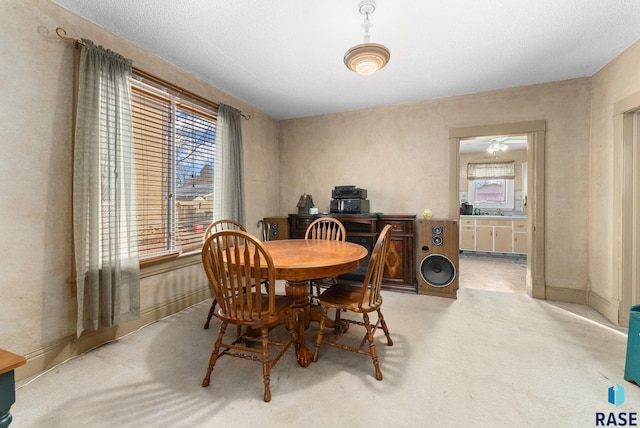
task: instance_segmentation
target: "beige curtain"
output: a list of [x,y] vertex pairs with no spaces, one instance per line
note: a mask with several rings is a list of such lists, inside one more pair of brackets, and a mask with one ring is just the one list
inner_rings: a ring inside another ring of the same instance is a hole
[[231,106],[220,104],[218,111],[216,141],[216,160],[221,159],[223,165],[214,165],[214,221],[225,219],[233,219],[245,225],[243,155],[241,125],[241,112]]
[[140,309],[139,268],[136,217],[135,176],[132,135],[130,88],[131,62],[117,54],[84,39],[80,50],[77,77],[76,124],[74,134],[73,218],[77,290],[77,336],[86,330],[96,330],[102,326],[110,326],[139,317]]
[[514,160],[509,162],[478,163],[468,163],[467,168],[467,179],[471,180],[504,179],[515,179],[515,164]]

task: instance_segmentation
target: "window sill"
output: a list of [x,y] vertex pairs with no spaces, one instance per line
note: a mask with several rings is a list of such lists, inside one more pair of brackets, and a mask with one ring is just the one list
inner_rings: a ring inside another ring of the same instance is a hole
[[191,266],[201,264],[201,258],[199,250],[183,254],[172,254],[172,255],[145,261],[140,263],[140,278],[144,278],[164,273]]

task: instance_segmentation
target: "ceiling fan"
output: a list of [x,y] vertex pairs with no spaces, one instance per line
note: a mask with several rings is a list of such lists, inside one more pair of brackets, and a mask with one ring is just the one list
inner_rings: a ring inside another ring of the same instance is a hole
[[460,152],[482,152],[486,151],[490,153],[495,153],[507,150],[524,150],[527,146],[527,139],[526,135],[509,135],[505,136],[488,136],[468,138],[460,140]]

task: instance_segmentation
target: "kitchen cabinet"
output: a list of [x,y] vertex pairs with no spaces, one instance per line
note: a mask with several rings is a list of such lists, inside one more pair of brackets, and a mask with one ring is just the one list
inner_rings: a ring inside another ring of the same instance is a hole
[[526,219],[521,219],[516,220],[506,219],[503,216],[491,218],[485,216],[477,218],[462,216],[460,223],[460,249],[470,251],[496,252],[503,253],[519,253],[526,254],[527,248],[527,238]]
[[493,227],[480,224],[476,223],[476,235],[475,250],[480,251],[493,251]]
[[512,242],[513,234],[511,227],[495,227],[493,232],[494,236],[494,252],[513,252]]
[[527,250],[528,234],[525,219],[520,221],[513,221],[513,253],[519,253],[526,254]]
[[475,250],[475,220],[463,219],[460,222],[460,250]]

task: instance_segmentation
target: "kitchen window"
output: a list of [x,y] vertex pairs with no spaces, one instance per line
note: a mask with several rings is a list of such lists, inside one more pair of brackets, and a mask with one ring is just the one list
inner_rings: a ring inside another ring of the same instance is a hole
[[474,206],[478,208],[491,209],[514,209],[514,194],[515,162],[496,162],[494,163],[470,163],[467,165],[468,195],[469,199]]
[[140,259],[153,259],[195,250],[201,247],[203,233],[213,218],[213,171],[219,161],[216,157],[215,145],[217,110],[217,105],[207,102],[176,88],[142,74],[134,73],[132,84],[132,99],[134,142],[136,170],[137,215]]

